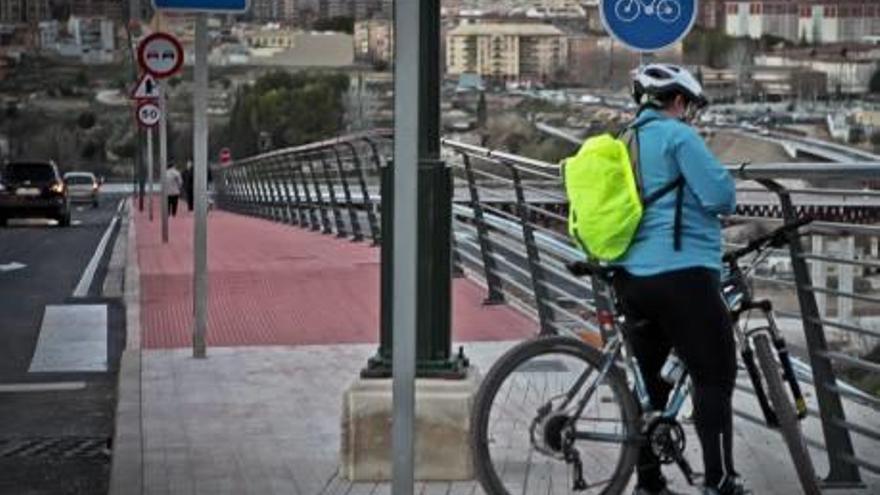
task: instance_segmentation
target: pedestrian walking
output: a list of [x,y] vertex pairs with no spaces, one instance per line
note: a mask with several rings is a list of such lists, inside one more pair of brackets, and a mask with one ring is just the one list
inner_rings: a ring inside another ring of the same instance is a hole
[[179,171],[178,172],[173,163],[170,163],[165,175],[165,184],[168,200],[168,205],[170,216],[176,216],[179,197],[183,186],[183,179]]
[[194,207],[194,189],[193,166],[192,161],[188,161],[186,168],[182,173],[183,187],[185,198],[187,205],[188,211],[192,212]]

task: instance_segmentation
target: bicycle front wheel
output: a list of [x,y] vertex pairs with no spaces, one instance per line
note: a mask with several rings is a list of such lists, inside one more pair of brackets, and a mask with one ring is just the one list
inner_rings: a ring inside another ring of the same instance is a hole
[[[602,360],[601,352],[573,338],[554,336],[535,339],[517,345],[498,360],[483,380],[475,401],[472,417],[472,445],[477,476],[485,491],[491,495],[503,495],[527,493],[564,494],[568,493],[614,495],[620,493],[627,485],[637,459],[639,424],[637,408],[622,370],[615,364],[600,380],[598,371]],[[575,488],[578,468],[585,486]],[[594,393],[584,400],[586,391],[595,385]],[[567,393],[573,390],[572,400],[567,400]],[[580,463],[570,462],[574,455]],[[577,413],[582,402],[586,405]]]
[[821,495],[814,466],[802,434],[798,417],[792,400],[787,392],[782,379],[782,368],[775,358],[769,335],[762,333],[756,335],[753,340],[757,358],[767,389],[767,394],[777,418],[781,434],[790,453],[802,488],[805,495]]

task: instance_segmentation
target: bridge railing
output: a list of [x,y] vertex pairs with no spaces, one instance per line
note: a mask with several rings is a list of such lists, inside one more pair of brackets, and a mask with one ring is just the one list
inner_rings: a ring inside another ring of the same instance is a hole
[[[808,362],[798,361],[798,377],[814,386],[808,421],[815,421],[823,438],[807,438],[810,443],[827,451],[829,486],[859,483],[862,469],[880,475],[875,453],[880,452],[880,431],[875,422],[860,419],[880,412],[880,365],[876,364],[877,345],[880,340],[880,263],[877,250],[880,216],[880,192],[864,190],[864,185],[880,179],[880,163],[785,164],[732,167],[742,201],[735,215],[726,220],[739,235],[730,236],[731,243],[741,242],[749,233],[807,214],[815,218],[802,242],[774,252],[758,266],[753,278],[755,289],[771,298],[779,309],[779,322],[793,346],[803,350]],[[485,287],[487,304],[509,303],[532,315],[543,334],[566,333],[598,341],[597,308],[606,303],[597,284],[570,276],[563,265],[582,256],[566,235],[567,207],[557,165],[450,140],[443,140],[443,156],[454,175],[453,236],[455,272],[469,276]],[[214,171],[216,195],[220,208],[283,222],[342,237],[381,243],[380,170],[390,163],[391,143],[388,131],[355,135],[252,157]],[[873,388],[873,394],[851,385],[851,380]],[[742,416],[753,420],[746,411],[737,411]],[[864,357],[873,349],[875,360]]]

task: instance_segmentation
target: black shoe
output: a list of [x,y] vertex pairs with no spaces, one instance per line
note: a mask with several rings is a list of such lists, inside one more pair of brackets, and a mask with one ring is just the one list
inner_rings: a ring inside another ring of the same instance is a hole
[[743,483],[739,477],[728,478],[728,480],[719,487],[704,487],[703,495],[748,495],[752,494],[752,491],[744,487]]

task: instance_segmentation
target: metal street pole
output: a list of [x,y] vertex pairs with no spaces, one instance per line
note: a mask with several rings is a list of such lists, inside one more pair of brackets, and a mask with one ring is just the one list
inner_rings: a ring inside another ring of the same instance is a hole
[[151,223],[153,220],[154,209],[153,206],[153,195],[155,175],[154,173],[153,150],[153,128],[147,128],[146,131],[147,137],[146,150],[147,156],[148,178],[147,196],[148,198],[148,218]]
[[161,113],[159,127],[159,134],[161,195],[161,231],[162,243],[168,243],[169,234],[168,229],[168,216],[169,212],[167,182],[168,165],[167,140],[167,106],[165,90],[165,85],[159,81],[158,85],[159,93],[159,107]]
[[193,356],[197,358],[206,358],[207,294],[208,286],[207,271],[207,184],[208,148],[207,102],[208,78],[207,54],[208,50],[207,14],[199,13],[196,19],[193,105],[194,111],[194,144],[193,148],[194,166],[194,193],[195,199],[194,248],[194,303]]
[[392,294],[383,294],[383,298],[392,297],[393,302],[391,314],[392,335],[392,493],[396,495],[412,495],[414,488],[414,447],[417,298],[418,259],[417,254],[418,212],[416,207],[418,203],[419,121],[422,110],[419,99],[421,71],[412,72],[420,66],[419,60],[422,30],[420,19],[427,4],[437,0],[394,1],[395,62],[394,119],[393,203],[402,207],[393,208],[393,237],[389,239],[383,234],[383,243],[392,243]]

